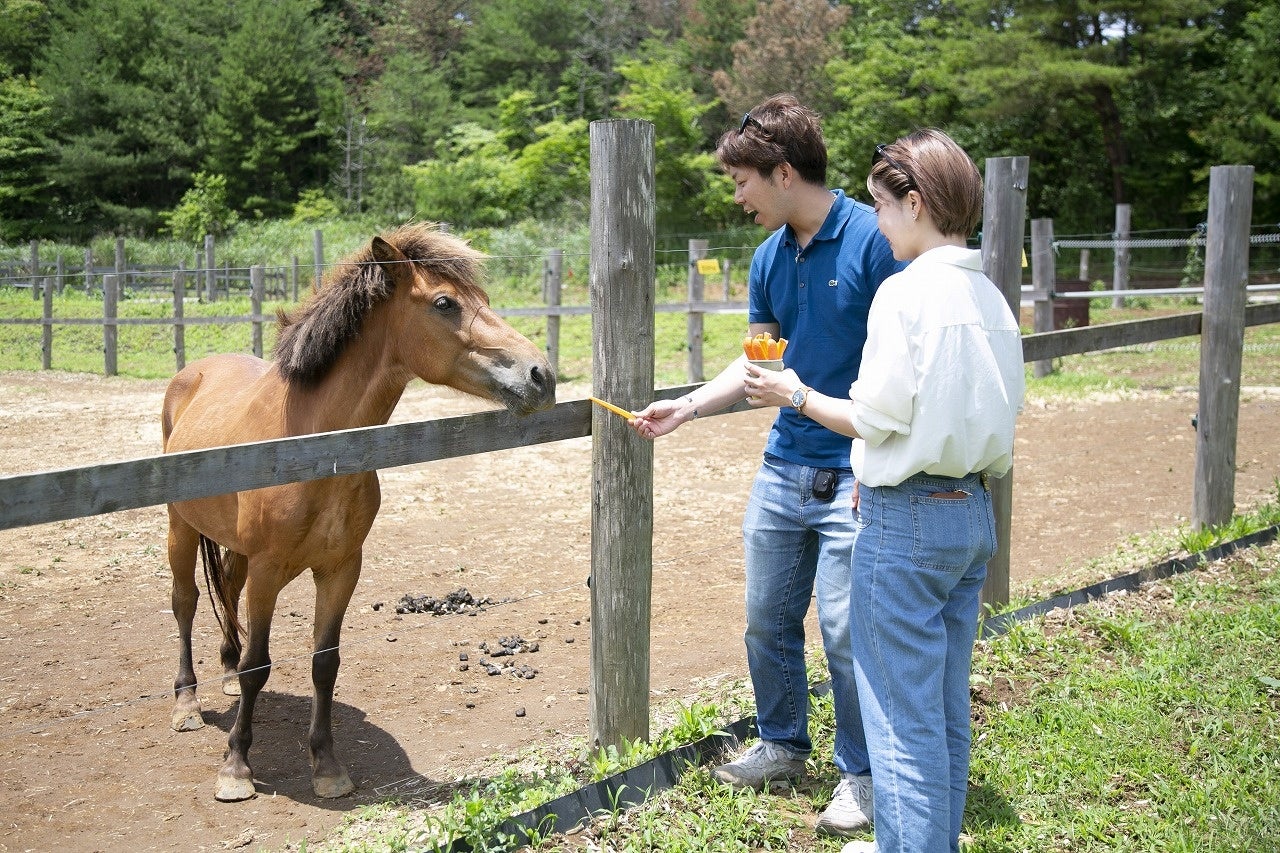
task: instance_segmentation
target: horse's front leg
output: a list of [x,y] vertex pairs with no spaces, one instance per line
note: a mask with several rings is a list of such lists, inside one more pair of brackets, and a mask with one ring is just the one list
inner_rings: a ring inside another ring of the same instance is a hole
[[316,795],[323,798],[341,797],[355,789],[347,772],[336,758],[333,747],[332,726],[333,695],[340,662],[339,644],[342,621],[360,574],[362,555],[358,552],[329,570],[313,570],[316,587],[314,639],[315,647],[312,670],[314,693],[309,739],[313,773],[313,789]]
[[252,717],[257,697],[267,682],[270,672],[269,636],[272,618],[281,587],[273,573],[266,572],[261,580],[255,579],[251,567],[245,588],[245,611],[248,620],[246,645],[241,659],[238,677],[241,693],[235,721],[229,733],[227,754],[217,779],[216,799],[223,801],[239,801],[257,796],[247,755],[253,740]]
[[171,597],[171,607],[177,624],[179,637],[179,662],[174,684],[175,702],[171,716],[171,726],[176,731],[188,731],[200,728],[204,725],[196,687],[197,681],[194,671],[192,647],[192,630],[199,594],[195,573],[199,534],[170,507],[167,548],[169,562],[173,578]]

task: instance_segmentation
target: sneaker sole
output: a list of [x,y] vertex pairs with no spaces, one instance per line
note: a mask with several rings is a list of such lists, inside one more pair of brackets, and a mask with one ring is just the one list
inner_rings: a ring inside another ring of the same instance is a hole
[[869,821],[843,826],[820,818],[815,827],[815,833],[832,837],[846,837],[870,830],[873,822]]
[[720,782],[739,788],[749,788],[757,790],[763,789],[774,783],[790,783],[800,778],[802,774],[790,775],[781,775],[768,777],[758,782],[751,782],[716,769],[712,773],[713,778]]

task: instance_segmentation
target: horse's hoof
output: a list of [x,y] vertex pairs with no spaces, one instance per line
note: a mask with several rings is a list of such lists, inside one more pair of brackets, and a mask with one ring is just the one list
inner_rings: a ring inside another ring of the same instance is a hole
[[321,778],[313,776],[313,790],[317,797],[324,798],[336,798],[345,796],[353,791],[355,787],[346,772],[342,771],[341,776]]
[[240,684],[237,675],[233,673],[224,677],[222,688],[224,695],[233,696],[241,696],[241,691]]
[[218,777],[215,797],[218,801],[229,802],[241,801],[254,798],[257,793],[252,779],[242,779],[221,772]]
[[171,724],[174,731],[178,732],[189,731],[193,731],[203,727],[204,723],[199,709],[192,710],[188,709],[179,708],[174,710],[171,720]]

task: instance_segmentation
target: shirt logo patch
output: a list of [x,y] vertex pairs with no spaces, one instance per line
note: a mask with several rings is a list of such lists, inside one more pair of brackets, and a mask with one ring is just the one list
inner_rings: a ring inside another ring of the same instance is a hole
[[830,280],[829,279],[828,286],[831,287],[837,287],[838,285],[838,281],[834,279]]

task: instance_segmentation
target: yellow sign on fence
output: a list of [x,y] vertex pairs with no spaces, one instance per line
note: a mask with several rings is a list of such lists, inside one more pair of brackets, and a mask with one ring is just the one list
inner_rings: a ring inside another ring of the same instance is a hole
[[713,275],[720,272],[720,262],[715,259],[698,259],[696,263],[697,272],[702,275]]

